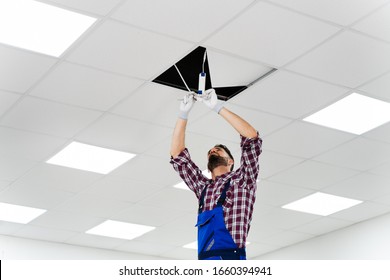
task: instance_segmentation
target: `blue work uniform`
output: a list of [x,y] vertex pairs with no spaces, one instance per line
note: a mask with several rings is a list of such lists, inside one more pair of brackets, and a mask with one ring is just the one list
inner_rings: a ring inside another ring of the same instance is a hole
[[198,227],[198,260],[246,260],[246,255],[245,248],[238,248],[231,235],[226,227],[224,219],[223,207],[222,206],[226,198],[226,194],[230,186],[230,179],[225,185],[220,197],[212,210],[202,212],[206,190],[207,187],[204,188],[201,194],[199,201],[198,218],[196,226]]

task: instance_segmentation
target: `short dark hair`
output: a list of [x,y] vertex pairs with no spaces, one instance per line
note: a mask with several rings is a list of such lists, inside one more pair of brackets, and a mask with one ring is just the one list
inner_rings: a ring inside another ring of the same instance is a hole
[[230,151],[225,145],[221,144],[217,144],[213,147],[218,147],[224,149],[222,150],[226,150],[225,151],[233,161],[233,165],[231,166],[231,170],[229,171],[233,171],[234,167],[234,159]]

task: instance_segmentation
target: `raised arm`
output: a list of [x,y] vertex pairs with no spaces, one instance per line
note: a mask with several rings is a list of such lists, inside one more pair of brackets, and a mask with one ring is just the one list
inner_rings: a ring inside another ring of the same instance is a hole
[[210,89],[205,92],[205,96],[203,98],[203,103],[211,109],[221,115],[239,134],[247,138],[253,138],[257,137],[257,131],[246,121],[239,116],[225,108],[222,102],[218,100],[217,96],[214,89]]
[[247,138],[253,138],[257,137],[257,131],[246,121],[239,116],[225,108],[226,107],[222,107],[219,113],[239,134]]
[[188,115],[195,101],[192,95],[191,94],[187,94],[182,101],[180,105],[179,117],[176,123],[172,138],[171,145],[171,150],[170,152],[172,157],[175,158],[185,149],[185,134],[187,122]]
[[172,157],[175,158],[185,149],[185,132],[187,123],[187,119],[178,118],[173,134],[171,144],[171,150],[170,152]]

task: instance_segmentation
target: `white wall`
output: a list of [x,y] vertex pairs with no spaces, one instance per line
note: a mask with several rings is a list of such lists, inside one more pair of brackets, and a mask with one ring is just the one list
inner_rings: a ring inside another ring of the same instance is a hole
[[296,259],[300,260],[304,259],[325,260],[325,259],[336,260],[344,259],[365,260],[373,259],[380,260],[390,260],[390,213],[364,222],[362,222],[346,228],[293,245],[259,257],[256,259],[267,259],[272,260],[283,259],[287,260],[292,259]]
[[134,254],[116,251],[76,246],[58,243],[26,239],[0,235],[0,259],[17,260],[84,260],[82,259],[91,260],[96,260],[100,259],[107,260],[126,260],[133,259],[137,260],[160,259],[157,257],[153,257],[144,255]]

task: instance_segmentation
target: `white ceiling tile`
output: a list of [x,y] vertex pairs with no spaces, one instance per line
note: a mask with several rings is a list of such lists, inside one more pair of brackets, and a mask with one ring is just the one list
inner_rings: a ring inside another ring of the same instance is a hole
[[14,235],[19,237],[37,240],[40,240],[54,242],[63,242],[72,237],[76,235],[77,233],[69,231],[61,230],[30,225],[26,225],[21,228],[21,229],[17,231]]
[[289,156],[277,153],[263,149],[259,162],[260,162],[260,172],[259,174],[260,178],[267,178],[291,167],[303,161],[304,159],[296,157]]
[[385,141],[389,143],[390,143],[390,122],[386,124],[385,124],[368,132],[364,134],[364,137],[380,141]]
[[285,247],[311,238],[315,236],[306,233],[302,233],[291,231],[285,231],[280,233],[279,233],[272,236],[273,237],[266,238],[262,241],[266,244],[274,245],[276,246]]
[[342,180],[354,176],[359,172],[350,169],[344,168],[309,160],[295,166],[287,170],[281,172],[276,175],[269,178],[269,180],[292,185],[318,190],[338,182]]
[[117,10],[113,13],[112,17],[119,20],[142,27],[188,40],[197,42],[201,40],[228,21],[250,4],[253,0],[235,1],[218,0],[212,1],[203,0],[193,1],[167,0],[166,1],[150,0],[133,0],[125,2],[121,9]]
[[8,92],[0,90],[0,117],[14,104],[18,101],[17,100],[21,97],[21,95]]
[[[157,124],[167,126],[174,127],[178,117],[181,98],[182,100],[187,92],[185,91],[154,83],[148,83],[133,94],[123,102],[114,108],[111,112],[121,115],[132,118]],[[199,104],[195,104],[188,117],[192,120],[195,120],[207,112],[209,112],[208,108]]]
[[171,222],[180,217],[183,216],[183,212],[167,208],[168,207],[158,207],[151,205],[147,205],[137,204],[130,207],[113,216],[112,219],[131,223],[148,225],[158,227]]
[[362,173],[357,175],[333,185],[322,190],[323,192],[348,198],[356,199],[365,201],[366,200],[370,200],[383,195],[390,193],[390,178],[388,177],[375,175],[367,173]]
[[280,66],[302,54],[338,31],[338,28],[286,10],[274,6],[263,2],[259,2],[254,6],[206,41],[206,44],[238,55],[273,65]]
[[34,98],[26,97],[20,102],[1,120],[1,124],[21,129],[63,137],[71,137],[98,118],[101,114],[99,112],[60,104]]
[[244,86],[248,85],[260,77],[272,70],[272,68],[267,66],[262,65],[241,59],[237,58],[233,56],[224,54],[212,49],[207,49],[207,57],[209,65],[210,70],[211,82],[213,87],[240,86]]
[[172,129],[170,129],[123,117],[108,114],[86,129],[76,137],[78,141],[84,142],[93,145],[114,149],[121,151],[127,151],[133,153],[141,153],[150,147],[154,145],[172,133]]
[[[265,229],[264,228],[259,222],[261,221],[263,217],[267,216],[276,210],[280,207],[272,206],[263,201],[258,201],[260,202],[255,202],[253,214],[253,218],[251,226],[251,228],[257,228],[261,230]],[[258,182],[258,187],[260,190],[262,186],[261,180],[259,184]]]
[[248,260],[252,260],[251,259],[266,253],[268,253],[278,249],[282,247],[274,245],[259,243],[250,243],[247,247],[246,255]]
[[1,200],[8,203],[27,206],[42,209],[51,209],[55,208],[59,204],[74,196],[74,193],[69,192],[45,186],[32,183],[21,183],[18,181],[11,185],[9,189],[5,190],[1,195]]
[[97,1],[93,0],[43,0],[46,2],[50,4],[51,3],[62,5],[66,7],[68,7],[80,10],[101,15],[105,15],[109,13],[117,4],[121,2],[121,0],[101,0]]
[[366,84],[359,88],[370,96],[372,97],[381,99],[385,101],[390,102],[390,97],[388,91],[390,87],[390,73],[388,73]]
[[150,184],[134,180],[125,180],[121,178],[116,178],[115,176],[107,175],[93,183],[83,192],[89,194],[94,194],[107,199],[120,200],[135,203],[147,197],[162,187],[159,185]]
[[127,25],[112,21],[106,21],[79,45],[80,46],[72,52],[68,58],[71,61],[131,76],[145,79],[149,79],[153,76],[159,74],[186,54],[191,49],[192,45],[187,43],[131,27]]
[[[214,112],[211,112],[200,119],[188,124],[188,131],[191,132],[222,139],[233,142],[239,142],[240,140],[239,135],[235,129],[224,119]],[[286,118],[275,116],[258,111],[227,103],[225,106],[229,110],[240,116],[252,125],[259,133],[260,137],[263,137],[280,128],[286,125],[292,121]]]
[[0,44],[0,88],[4,90],[15,91],[15,92],[24,93],[40,79],[57,61],[56,59],[46,56],[28,52],[17,49],[6,47]]
[[390,49],[388,45],[384,43],[351,31],[345,31],[291,64],[288,69],[295,71],[314,77],[338,84],[354,88],[364,83],[389,70],[390,66]]
[[372,199],[372,202],[379,203],[379,204],[388,205],[386,206],[390,205],[390,194],[385,194],[387,195],[383,195],[379,197]]
[[286,230],[290,229],[295,228],[304,224],[311,222],[320,218],[320,216],[291,210],[288,210],[280,208],[276,208],[276,209],[272,211],[267,215],[262,217],[262,219],[258,221],[258,224],[264,227],[269,227]]
[[159,191],[147,198],[140,202],[144,205],[160,207],[165,207],[165,208],[183,212],[183,211],[192,212],[197,212],[198,201],[193,192],[179,189],[171,187],[167,187]]
[[[162,186],[172,186],[177,182],[178,178],[173,168],[170,163],[170,158],[171,157],[167,156],[166,160],[162,159],[148,156],[144,155],[140,155],[132,160],[124,164],[112,172],[111,175],[126,179],[135,180],[148,183],[155,184]],[[167,155],[169,153],[167,150]]]
[[319,0],[315,1],[307,0],[269,0],[272,2],[319,18],[330,21],[334,22],[341,25],[349,25],[373,10],[383,4],[387,2],[387,0],[375,0],[371,1],[361,0]]
[[88,216],[81,214],[76,214],[67,212],[51,210],[45,213],[31,222],[29,224],[33,225],[52,228],[57,229],[62,229],[70,231],[83,232],[93,227],[102,222],[104,219],[92,216]]
[[[164,225],[162,228],[171,229],[172,231],[173,232],[177,230],[186,231],[190,237],[193,237],[193,240],[196,240],[197,230],[195,226],[195,225],[197,221],[197,214],[198,206],[196,202],[196,206],[197,207],[189,212],[182,212],[183,215],[178,218],[177,217],[174,221]],[[185,245],[191,242],[187,242],[187,243],[181,245]],[[194,195],[195,201],[197,200],[196,199]]]
[[286,118],[277,116],[278,115],[269,114],[259,111],[239,106],[232,104],[226,104],[226,108],[231,111],[245,119],[248,122],[259,132],[260,137],[264,137],[277,130],[285,126],[290,123],[291,123],[291,119]]
[[54,153],[65,144],[66,140],[62,138],[58,138],[41,134],[32,133],[9,128],[4,127],[0,127],[0,153],[4,155],[15,156],[21,158],[37,161],[45,160]]
[[[210,137],[197,134],[196,133],[186,132],[186,136],[185,143],[190,153],[192,160],[197,163],[199,168],[203,170],[207,168],[207,153],[209,149],[217,144],[222,143],[228,147],[231,151],[233,156],[238,161],[240,157],[236,157],[236,151],[239,150],[239,139],[236,139],[236,142],[227,141],[223,139]],[[170,151],[171,145],[172,135],[169,135],[166,139],[157,144],[146,151],[145,150],[145,154],[148,155],[159,157],[166,160],[170,158]]]
[[106,237],[104,236],[100,236],[89,234],[81,233],[67,240],[66,243],[69,244],[83,246],[98,248],[105,249],[112,249],[124,243],[126,241],[123,239]]
[[12,182],[11,180],[2,180],[1,178],[0,183],[0,193],[6,190]]
[[132,205],[131,203],[113,199],[105,198],[91,194],[82,193],[75,196],[69,199],[63,203],[56,207],[56,211],[62,211],[72,213],[76,215],[83,214],[81,215],[94,216],[108,218],[124,210]]
[[[196,228],[194,227],[190,229],[185,228],[172,230],[172,229],[165,227],[158,227],[158,228],[139,237],[134,240],[138,241],[154,243],[163,244],[170,246],[182,246],[196,240]],[[196,251],[193,251],[194,255],[196,256]]]
[[390,207],[387,205],[369,202],[365,202],[355,206],[331,215],[328,217],[334,217],[334,218],[357,222],[363,221],[389,212],[390,211]]
[[292,118],[300,118],[316,110],[322,109],[326,105],[342,97],[348,90],[344,88],[331,85],[298,75],[285,71],[279,70],[272,75],[261,81],[256,84],[232,99],[232,103],[258,109],[280,115]]
[[36,96],[47,99],[88,108],[105,111],[124,98],[143,83],[142,81],[97,70],[64,62],[55,69],[36,87],[32,90],[30,94]]
[[21,176],[36,165],[38,163],[33,161],[24,159],[22,158],[6,156],[2,155],[0,158],[0,180],[12,181],[16,180],[19,176]]
[[313,159],[316,160],[328,163],[363,171],[371,169],[387,161],[390,157],[390,145],[382,142],[361,138],[357,138],[349,142],[339,146],[321,155],[320,155]]
[[264,147],[273,151],[279,152],[294,156],[305,158],[310,158],[317,155],[353,138],[354,135],[302,122],[295,122],[269,136],[265,137],[264,142]]
[[302,198],[314,192],[312,190],[291,186],[284,184],[277,183],[270,181],[266,180],[262,180],[258,185],[257,196],[257,203],[264,203],[275,206],[281,206],[291,202]]
[[23,224],[15,223],[10,222],[0,221],[0,234],[3,235],[10,235],[14,234],[18,230],[24,226]]
[[197,260],[197,254],[196,250],[189,249],[180,247],[165,253],[161,255],[162,257],[170,259],[181,260]]
[[102,177],[102,175],[95,173],[91,172],[87,172],[75,169],[57,166],[43,163],[30,171],[24,176],[17,180],[14,184],[16,186],[20,186],[26,188],[30,187],[31,189],[37,188],[42,190],[46,189],[50,192],[51,189],[56,189],[65,191],[75,193],[79,192],[83,190],[93,182]]
[[379,166],[369,170],[369,172],[377,175],[386,176],[390,176],[390,162],[387,162],[387,163],[380,165]]
[[390,22],[389,14],[390,12],[390,5],[386,5],[386,6],[380,9],[366,17],[353,26],[354,29],[358,30],[373,36],[386,40],[390,42],[390,35],[388,29]]
[[328,233],[342,228],[351,225],[352,221],[346,221],[338,219],[326,217],[322,217],[322,218],[304,225],[294,228],[295,233],[296,232],[300,232],[309,234],[314,235],[320,235]]
[[262,242],[263,239],[274,235],[283,231],[282,229],[278,229],[274,227],[269,227],[271,226],[265,227],[257,223],[256,220],[253,219],[251,223],[251,227],[248,236],[247,241],[250,242]]
[[239,134],[221,117],[214,112],[209,112],[208,114],[201,118],[192,122],[190,121],[187,126],[187,131],[190,132],[200,134],[206,136],[210,136],[214,138],[219,138],[225,141],[238,142],[240,141]]
[[177,247],[175,246],[170,246],[165,244],[151,243],[134,240],[132,240],[121,244],[117,247],[115,247],[115,250],[117,250],[134,253],[145,255],[157,256],[169,251],[173,250]]

